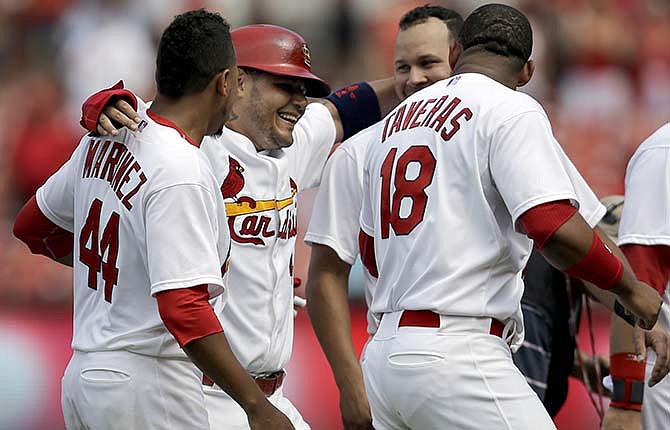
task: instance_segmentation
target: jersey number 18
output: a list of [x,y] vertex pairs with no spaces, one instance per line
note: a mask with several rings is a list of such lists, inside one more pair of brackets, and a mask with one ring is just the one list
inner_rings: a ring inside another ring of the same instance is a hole
[[[423,220],[429,195],[424,191],[432,183],[436,165],[436,160],[429,147],[425,146],[412,146],[396,160],[397,148],[392,148],[385,158],[381,168],[382,187],[381,192],[381,235],[382,239],[389,238],[390,226],[396,235],[407,235]],[[411,199],[411,208],[408,215],[403,218],[400,214],[402,201],[406,198]],[[407,179],[408,167],[413,163],[418,163],[419,172],[414,179]]]

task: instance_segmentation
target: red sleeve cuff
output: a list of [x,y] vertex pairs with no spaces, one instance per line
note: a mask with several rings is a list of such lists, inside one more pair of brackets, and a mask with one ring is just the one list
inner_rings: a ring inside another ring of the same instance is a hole
[[194,287],[163,291],[156,294],[159,313],[166,327],[175,338],[181,347],[195,340],[224,331],[209,301],[209,294],[207,285],[199,285]]
[[34,195],[21,209],[14,223],[13,230],[14,235],[28,246],[31,252],[35,254],[45,255],[50,258],[62,258],[72,253],[74,238],[72,233],[61,228],[52,222],[42,213],[37,203]]
[[637,278],[653,287],[662,297],[670,280],[670,246],[662,245],[656,245],[650,246],[635,244],[625,244],[620,247],[629,262]]
[[97,124],[99,117],[106,105],[110,103],[114,97],[122,98],[132,105],[134,110],[137,110],[137,99],[131,91],[124,89],[124,85],[122,79],[118,83],[111,87],[100,91],[90,96],[84,103],[82,107],[82,116],[80,123],[84,128],[93,133],[97,132]]

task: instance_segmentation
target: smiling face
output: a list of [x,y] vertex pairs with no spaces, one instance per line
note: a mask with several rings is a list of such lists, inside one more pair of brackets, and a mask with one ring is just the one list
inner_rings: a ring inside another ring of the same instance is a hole
[[239,98],[233,108],[233,116],[227,127],[248,137],[254,144],[257,150],[263,150],[285,148],[293,144],[293,128],[304,113],[307,103],[305,95],[305,85],[302,79],[276,75],[258,71],[240,70],[242,84]]
[[399,32],[396,41],[394,53],[394,83],[396,94],[400,99],[404,99],[413,93],[437,81],[447,78],[451,72],[449,60],[450,48],[455,42],[451,36],[446,24],[438,18],[430,17],[425,22],[419,23]]

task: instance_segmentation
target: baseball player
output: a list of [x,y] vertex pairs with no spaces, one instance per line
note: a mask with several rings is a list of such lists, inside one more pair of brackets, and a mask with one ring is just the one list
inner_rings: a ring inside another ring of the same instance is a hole
[[[323,97],[329,93],[328,86],[312,72],[309,51],[302,37],[284,28],[268,25],[252,25],[233,30],[232,35],[237,54],[242,84],[240,96],[234,107],[234,114],[219,138],[203,140],[202,149],[212,162],[225,202],[232,239],[231,260],[229,271],[230,295],[222,319],[235,354],[276,406],[288,415],[297,429],[309,428],[293,405],[282,394],[283,370],[290,356],[293,337],[293,255],[297,230],[296,213],[298,191],[318,185],[325,161],[333,143],[380,119],[382,110],[387,111],[397,102],[391,80],[355,84],[334,93],[319,103],[308,103],[307,97]],[[206,379],[204,386],[212,428],[247,428],[243,410],[212,382]],[[115,103],[118,109],[106,109],[101,117],[101,109],[116,92],[107,91],[94,96],[94,103],[85,105],[83,123],[91,130],[98,128],[101,133],[115,133],[110,117],[131,128],[135,112],[124,107],[124,102]]]
[[[320,187],[316,196],[309,226],[305,239],[312,247],[307,289],[308,309],[315,332],[333,371],[340,393],[340,409],[345,429],[371,428],[371,415],[364,388],[362,373],[352,341],[347,292],[350,269],[358,254],[359,218],[362,199],[363,161],[368,141],[368,132],[364,131],[344,142],[331,156],[326,165]],[[398,99],[404,99],[420,89],[449,76],[451,72],[450,56],[453,61],[459,52],[457,37],[463,22],[462,16],[451,10],[440,6],[425,5],[409,10],[399,21],[399,30],[394,51],[394,85]],[[366,302],[370,303],[375,280],[364,270]],[[368,332],[373,335],[379,322],[368,311]]]
[[514,89],[530,81],[535,65],[529,59],[533,37],[527,18],[513,7],[491,4],[476,9],[465,21],[459,38],[463,49],[451,77],[411,95],[369,132],[371,140],[366,154],[361,221],[364,265],[378,277],[370,309],[381,321],[361,360],[375,429],[507,428],[512,429],[555,428],[547,412],[511,360],[509,343],[516,349],[523,333],[520,303],[522,289],[521,271],[533,243],[554,266],[616,294],[622,305],[639,317],[642,327],[651,328],[656,321],[662,300],[653,289],[639,280],[604,243],[619,253],[615,245],[592,229],[605,210],[555,140],[545,112],[534,99]]
[[250,429],[294,429],[287,417],[274,408],[234,356],[212,305],[222,308],[226,299],[223,279],[230,243],[223,199],[209,162],[199,147],[204,134],[219,133],[230,114],[237,89],[237,68],[228,25],[220,15],[200,10],[179,15],[165,30],[158,49],[156,80],[158,92],[150,109],[141,110],[137,131],[125,130],[111,138],[85,136],[68,162],[39,189],[17,216],[14,234],[28,244],[32,251],[74,267],[74,328],[72,346],[74,353],[63,376],[62,391],[63,412],[67,429],[204,429],[210,427],[199,373],[187,356],[231,395],[247,412]]
[[[627,167],[625,181],[625,203],[620,225],[618,242],[637,276],[654,287],[661,295],[665,304],[659,317],[660,323],[666,330],[670,330],[670,312],[668,308],[670,297],[670,222],[667,217],[670,212],[670,123],[666,123],[641,144],[633,155]],[[634,346],[630,341],[632,329],[619,318],[612,318],[610,348],[611,374],[613,385],[613,398],[603,424],[603,429],[633,429],[658,430],[667,428],[670,421],[670,380],[667,376],[652,388],[643,382],[650,379],[655,361],[663,359],[662,354],[668,355],[670,351],[660,351],[650,352],[646,362],[636,357]]]

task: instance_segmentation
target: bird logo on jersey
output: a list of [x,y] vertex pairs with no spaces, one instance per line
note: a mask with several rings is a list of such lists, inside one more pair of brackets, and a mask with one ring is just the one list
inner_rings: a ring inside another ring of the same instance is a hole
[[239,161],[229,156],[229,172],[224,181],[221,187],[221,191],[224,199],[231,198],[238,202],[237,194],[243,189],[245,182],[244,176],[242,174],[244,170]]
[[293,178],[289,177],[291,192],[291,196],[293,196],[298,193],[298,188],[296,183]]

